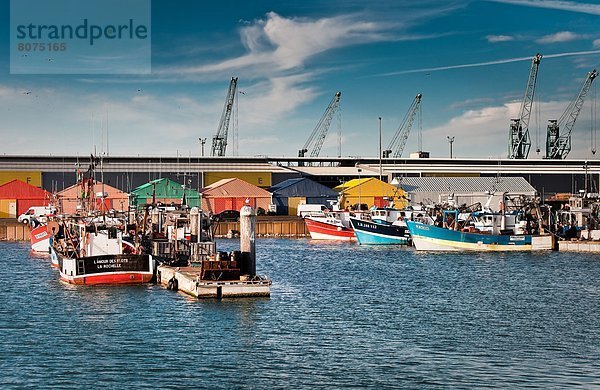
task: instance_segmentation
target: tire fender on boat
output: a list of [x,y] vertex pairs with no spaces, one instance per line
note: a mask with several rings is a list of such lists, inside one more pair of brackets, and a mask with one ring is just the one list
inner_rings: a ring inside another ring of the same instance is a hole
[[174,291],[178,291],[178,280],[177,280],[174,275],[168,282],[167,285],[167,289],[170,290]]

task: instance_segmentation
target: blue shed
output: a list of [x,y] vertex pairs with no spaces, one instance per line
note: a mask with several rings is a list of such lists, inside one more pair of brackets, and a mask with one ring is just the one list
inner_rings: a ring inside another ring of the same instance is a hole
[[277,207],[277,214],[284,215],[297,215],[297,204],[322,204],[331,207],[331,201],[337,201],[338,193],[330,188],[307,178],[291,178],[275,185],[270,188],[272,195],[273,202]]

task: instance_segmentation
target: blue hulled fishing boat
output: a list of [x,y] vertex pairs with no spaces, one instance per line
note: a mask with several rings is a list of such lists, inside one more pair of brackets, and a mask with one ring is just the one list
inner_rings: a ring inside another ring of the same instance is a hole
[[413,244],[417,250],[432,251],[521,251],[552,250],[554,245],[553,235],[528,234],[523,228],[525,223],[517,223],[511,226],[506,225],[507,216],[499,213],[474,213],[475,217],[482,221],[502,221],[503,226],[498,225],[486,226],[475,222],[458,230],[455,229],[454,222],[442,226],[430,225],[415,221],[406,221],[407,227],[410,233]]
[[359,244],[364,245],[404,245],[408,244],[409,240],[408,230],[405,225],[383,223],[371,220],[363,220],[355,218],[350,218],[350,222],[354,231],[354,234]]

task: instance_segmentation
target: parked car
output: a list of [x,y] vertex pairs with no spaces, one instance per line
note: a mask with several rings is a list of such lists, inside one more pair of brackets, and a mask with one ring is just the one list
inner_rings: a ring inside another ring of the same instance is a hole
[[217,222],[235,222],[239,221],[240,213],[239,211],[235,210],[225,210],[215,215],[214,215],[213,219]]

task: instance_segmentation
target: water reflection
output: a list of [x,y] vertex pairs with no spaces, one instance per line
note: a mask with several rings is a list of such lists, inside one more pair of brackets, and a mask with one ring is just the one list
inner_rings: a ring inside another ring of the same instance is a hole
[[[74,286],[58,282],[58,273],[44,260],[30,256],[27,245],[0,242],[0,277],[7,282],[0,294],[0,361],[4,363],[0,386],[45,387],[236,387],[482,387],[563,387],[576,385],[599,386],[600,363],[590,357],[600,355],[600,296],[598,286],[600,263],[594,255],[549,254],[491,254],[419,253],[403,247],[368,247],[345,243],[335,246],[303,240],[262,239],[257,242],[259,272],[269,274],[274,281],[271,299],[199,300],[155,286]],[[219,242],[221,250],[233,250],[238,244],[236,240]]]

